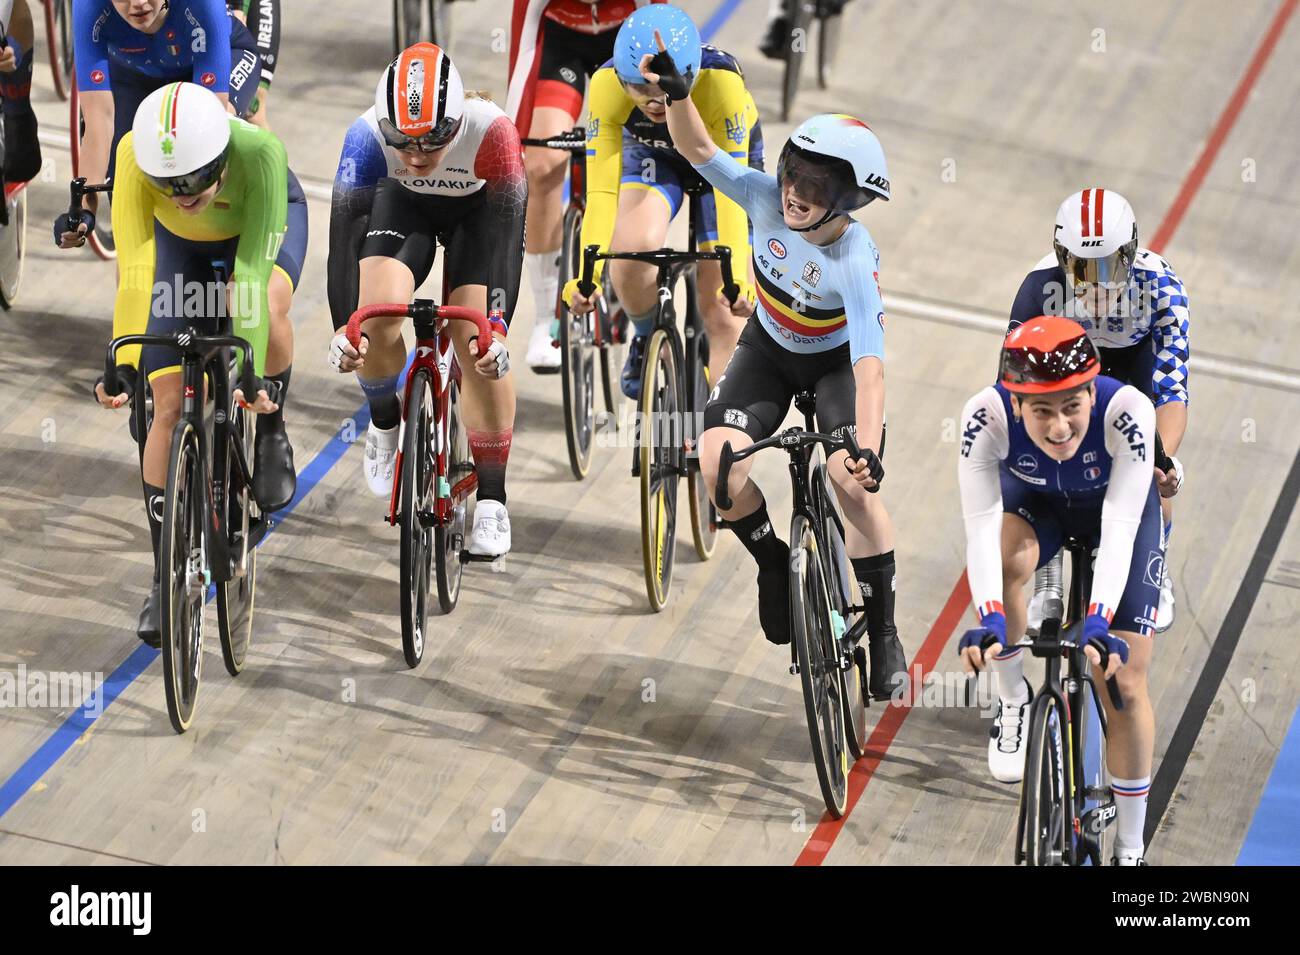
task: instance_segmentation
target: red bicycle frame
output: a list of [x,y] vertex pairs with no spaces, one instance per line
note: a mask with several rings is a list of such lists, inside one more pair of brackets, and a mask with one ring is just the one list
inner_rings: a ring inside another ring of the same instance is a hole
[[[370,319],[382,317],[413,317],[417,338],[415,356],[403,385],[402,419],[387,522],[396,526],[400,503],[403,441],[410,405],[410,387],[415,372],[421,368],[429,374],[434,392],[434,430],[438,434],[435,479],[437,483],[435,518],[440,526],[451,521],[453,503],[466,497],[477,488],[477,475],[473,471],[443,493],[449,468],[448,459],[450,442],[445,432],[448,413],[449,390],[443,380],[441,360],[452,347],[450,338],[444,335],[437,323],[441,321],[464,321],[476,326],[480,343],[493,341],[491,327],[482,312],[462,307],[439,305],[430,300],[418,300],[409,304],[379,304],[361,307],[353,313],[346,328],[347,341],[355,348],[359,348],[362,324]],[[453,379],[459,379],[459,370],[453,354],[446,366]]]

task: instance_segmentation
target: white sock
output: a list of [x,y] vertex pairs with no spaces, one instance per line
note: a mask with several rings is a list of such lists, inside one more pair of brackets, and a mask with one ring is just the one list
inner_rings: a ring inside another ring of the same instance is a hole
[[1141,854],[1144,849],[1143,836],[1146,818],[1146,812],[1151,779],[1149,775],[1140,779],[1128,779],[1112,777],[1112,785],[1117,809],[1116,824],[1117,829],[1115,846],[1116,850],[1126,849]]
[[991,667],[994,679],[994,687],[1000,699],[1006,702],[1025,702],[1028,698],[1028,689],[1023,676],[1023,667],[1022,648],[1016,648],[991,659]]
[[558,289],[558,264],[559,249],[554,251],[538,253],[526,253],[525,262],[535,303],[535,324],[541,327],[548,327],[555,314],[555,308]]

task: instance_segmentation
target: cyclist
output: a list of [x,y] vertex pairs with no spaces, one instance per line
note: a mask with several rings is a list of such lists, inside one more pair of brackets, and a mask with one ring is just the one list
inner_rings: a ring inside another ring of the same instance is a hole
[[31,181],[40,170],[42,163],[38,134],[38,123],[30,101],[34,52],[33,47],[34,37],[33,26],[27,0],[0,0],[0,36],[3,47],[0,52],[0,108],[3,114],[4,180],[11,183]]
[[[387,65],[377,86],[375,105],[354,122],[346,135],[333,189],[327,288],[335,329],[342,329],[357,305],[410,301],[431,271],[439,241],[447,249],[444,272],[447,303],[486,312],[497,334],[494,343],[479,343],[465,323],[452,323],[451,332],[460,368],[477,370],[461,377],[467,438],[478,476],[477,504],[468,549],[471,556],[488,559],[505,555],[512,545],[505,482],[515,414],[515,391],[504,341],[516,303],[522,266],[527,185],[518,132],[502,110],[479,94],[467,94],[452,60],[434,43],[417,43]],[[369,321],[359,354],[339,331],[330,347],[330,362],[341,372],[355,371],[371,411],[363,467],[370,491],[382,497],[391,493],[401,414],[398,386],[406,355],[399,319]]]
[[[293,337],[288,311],[306,253],[307,204],[288,170],[284,147],[274,135],[231,116],[215,93],[193,83],[172,83],[148,95],[137,110],[133,130],[124,136],[118,150],[114,218],[120,276],[114,312],[114,336],[147,332],[166,335],[194,325],[207,334],[216,330],[213,309],[227,308],[232,330],[253,345],[255,371],[267,385],[255,397],[238,395],[258,414],[253,481],[253,493],[264,512],[279,509],[291,501],[297,487],[290,444],[284,431],[283,408],[291,370]],[[174,350],[151,347],[119,351],[125,387],[120,395],[108,396],[101,380],[94,391],[103,406],[118,409],[129,399],[137,368],[149,378],[155,414],[144,448],[142,475],[156,568],[170,437],[181,412],[180,368]],[[156,647],[159,641],[157,575],[141,614],[138,635]],[[195,308],[195,290],[218,296],[215,304]],[[226,302],[226,282],[215,275],[214,262],[222,262],[231,288]],[[281,393],[274,402],[268,390]]]
[[[574,127],[578,122],[589,77],[613,56],[614,39],[621,23],[635,10],[651,0],[514,0],[511,35],[509,84],[506,109],[518,129],[535,138],[550,138]],[[525,360],[536,373],[552,373],[559,369],[561,360],[557,343],[552,339],[551,318],[555,315],[563,211],[562,198],[568,156],[557,150],[529,147],[525,151],[525,166],[529,183],[525,263],[534,299],[536,316]]]
[[[74,48],[83,127],[79,173],[94,184],[113,178],[119,141],[130,130],[140,102],[148,95],[171,82],[191,81],[212,91],[239,115],[244,115],[257,88],[259,64],[254,40],[245,27],[229,16],[224,0],[80,0],[72,5]],[[93,214],[98,204],[94,193],[83,200],[84,207]],[[60,243],[65,248],[85,243],[74,238]],[[80,228],[82,236],[93,227],[93,220]]]
[[[1166,550],[1172,526],[1172,498],[1183,482],[1183,467],[1176,457],[1187,426],[1188,404],[1189,316],[1187,295],[1181,280],[1163,257],[1139,246],[1136,220],[1128,200],[1112,191],[1094,187],[1077,192],[1063,201],[1057,212],[1052,252],[1040,261],[1022,283],[1011,310],[1010,329],[1040,314],[1060,315],[1074,319],[1085,328],[1101,356],[1103,374],[1135,386],[1153,401],[1156,409],[1156,441],[1157,485],[1162,496],[1163,540]],[[1037,574],[1028,625],[1035,630],[1041,621],[1043,601],[1049,591],[1061,594],[1061,555]],[[1157,620],[1158,633],[1167,630],[1173,623],[1175,601],[1167,558],[1161,564],[1161,590]]]
[[[587,206],[581,237],[582,245],[612,246],[622,251],[643,251],[663,247],[670,221],[682,204],[684,184],[699,178],[680,154],[665,123],[667,114],[664,91],[641,76],[641,56],[656,52],[654,33],[659,30],[686,80],[689,95],[704,118],[711,144],[756,169],[762,169],[762,136],[756,108],[735,57],[711,46],[702,46],[694,22],[678,8],[665,4],[643,7],[626,20],[616,36],[614,57],[592,79],[588,125]],[[638,400],[645,341],[652,327],[658,304],[654,267],[646,263],[615,261],[612,278],[619,300],[635,329],[622,375],[622,392]],[[743,274],[737,276],[742,294],[730,305],[720,299],[721,271],[717,262],[701,262],[698,273],[701,314],[709,342],[709,363],[715,374],[727,365],[744,323],[753,308],[753,287]],[[749,260],[749,240],[745,211],[726,195],[710,188],[695,199],[699,247],[706,250],[718,244],[729,246],[737,263]],[[566,282],[563,300],[580,314],[591,310],[599,287],[590,300],[578,292],[579,277]]]
[[[867,229],[850,215],[878,198],[889,199],[890,187],[882,146],[864,122],[843,114],[816,115],[799,126],[781,151],[776,178],[743,165],[711,139],[677,64],[656,35],[657,57],[643,57],[644,76],[667,92],[667,122],[677,148],[699,174],[747,211],[754,228],[753,270],[757,282],[758,306],[746,325],[731,361],[717,380],[704,414],[699,463],[711,494],[715,492],[721,447],[728,441],[736,451],[771,435],[780,427],[796,392],[815,390],[818,426],[828,434],[854,433],[864,456],[851,464],[845,450],[829,457],[828,470],[845,516],[845,545],[865,600],[870,654],[869,692],[877,699],[888,699],[904,687],[907,666],[894,621],[896,575],[893,525],[878,492],[883,475],[884,416],[883,307],[878,282],[879,252]],[[774,532],[761,489],[749,476],[751,458],[732,469],[728,490],[734,506],[721,514],[757,562],[760,622],[769,642],[789,643],[788,547]]]
[[280,0],[228,0],[228,7],[233,17],[243,23],[254,38],[261,67],[259,83],[249,104],[247,119],[257,125],[269,129],[267,110],[269,95],[279,51],[281,28]]
[[1146,684],[1159,589],[1154,570],[1160,559],[1160,508],[1153,476],[1155,413],[1151,402],[1139,389],[1100,374],[1102,362],[1085,329],[1067,318],[1042,316],[1027,321],[1005,337],[998,383],[980,390],[964,407],[958,474],[967,541],[967,572],[980,626],[963,634],[959,647],[967,670],[991,668],[1001,702],[987,749],[991,771],[1000,782],[1017,782],[1024,776],[1023,721],[1031,697],[1016,636],[1024,632],[1027,612],[1024,587],[1040,564],[1047,562],[1070,535],[1098,547],[1087,614],[1080,627],[1087,655],[1102,677],[1116,676],[1125,709],[1114,711],[1107,694],[1102,694],[1108,720],[1108,761],[1118,808],[1115,865],[1141,865],[1146,804],[1153,755],[1154,721]]

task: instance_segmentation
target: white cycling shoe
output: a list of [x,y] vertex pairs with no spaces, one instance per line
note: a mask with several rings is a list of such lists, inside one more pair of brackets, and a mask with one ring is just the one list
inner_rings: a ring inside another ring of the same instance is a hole
[[1168,630],[1173,624],[1175,616],[1175,598],[1172,579],[1166,568],[1163,572],[1158,603],[1156,632],[1162,633]]
[[388,430],[378,429],[372,421],[368,428],[363,463],[363,468],[369,489],[377,497],[388,497],[392,492],[394,478],[395,460],[397,453],[400,424]]
[[554,373],[561,368],[561,356],[559,347],[553,340],[549,321],[539,318],[533,328],[525,360],[535,373]]
[[474,520],[467,548],[468,554],[473,558],[489,560],[503,556],[511,550],[511,530],[508,512],[504,504],[493,500],[478,500],[475,505]]
[[1022,781],[1025,761],[1024,748],[1024,731],[1028,708],[1032,699],[1032,694],[1026,681],[1026,697],[1023,702],[1011,702],[999,700],[999,711],[990,730],[988,749],[988,761],[990,772],[996,781],[1004,783],[1018,783]]

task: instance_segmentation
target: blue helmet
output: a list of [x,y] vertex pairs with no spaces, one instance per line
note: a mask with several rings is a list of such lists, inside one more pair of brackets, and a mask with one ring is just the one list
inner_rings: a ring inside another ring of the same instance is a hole
[[613,54],[614,68],[620,79],[633,85],[646,83],[640,72],[640,61],[645,54],[657,54],[659,50],[654,34],[657,30],[662,37],[667,51],[672,57],[679,71],[692,85],[699,72],[702,52],[702,42],[697,28],[689,15],[679,8],[666,4],[653,3],[637,10],[624,21],[616,36]]

